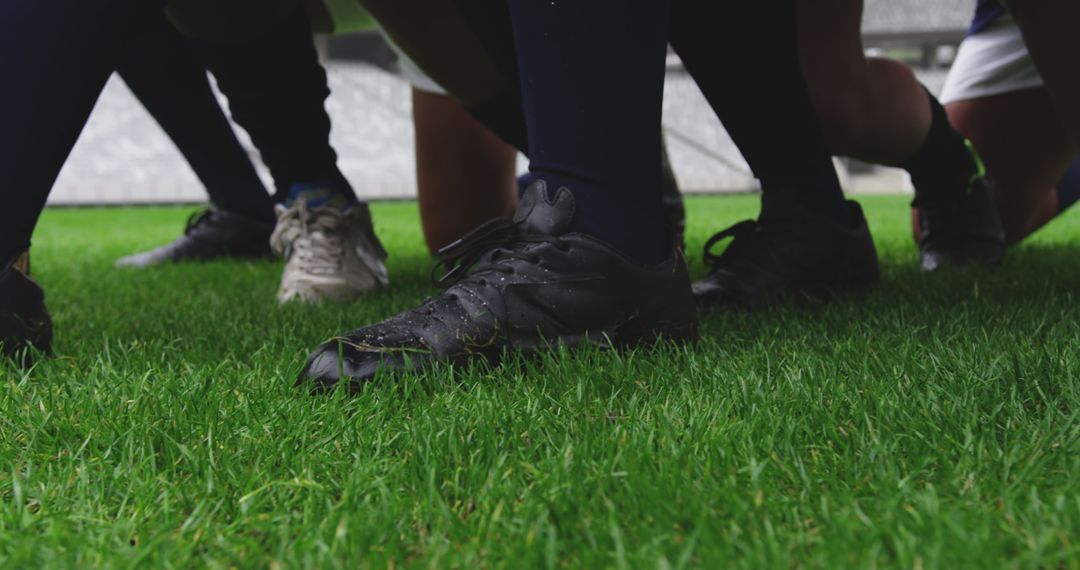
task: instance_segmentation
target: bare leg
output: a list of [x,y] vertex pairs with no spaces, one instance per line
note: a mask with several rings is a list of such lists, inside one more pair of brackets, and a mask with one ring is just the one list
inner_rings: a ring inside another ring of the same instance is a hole
[[864,0],[798,0],[800,41],[803,67],[822,129],[833,153],[876,163],[900,167],[908,172],[915,190],[913,205],[920,206],[921,226],[928,231],[917,233],[921,269],[929,272],[946,265],[996,264],[1005,252],[1005,238],[995,205],[992,188],[963,137],[951,126],[943,106],[929,94],[906,65],[886,59],[865,57],[861,36],[861,23]]
[[916,154],[926,140],[931,124],[930,102],[926,92],[906,65],[887,59],[865,57],[860,31],[863,0],[798,0],[800,51],[805,74],[826,139],[834,153],[876,163],[897,164]]
[[482,223],[492,218],[511,215],[517,207],[517,199],[515,170],[517,150],[493,134],[451,98],[413,89],[413,110],[416,145],[417,179],[421,219],[426,242],[432,254]]
[[1077,67],[1077,56],[1080,52],[1080,36],[1076,35],[1075,25],[1080,19],[1080,3],[1075,0],[1013,0],[1012,11],[1037,68],[1045,81],[1051,97],[1074,143],[1080,146],[1080,71]]
[[1053,106],[1050,95],[1046,89],[1033,89],[990,97],[953,102],[946,107],[950,120],[957,129],[971,140],[982,157],[996,184],[999,209],[1009,242],[1015,243],[1043,225],[1057,214],[1057,197],[1054,188],[1080,151],[1080,147],[1073,143]]

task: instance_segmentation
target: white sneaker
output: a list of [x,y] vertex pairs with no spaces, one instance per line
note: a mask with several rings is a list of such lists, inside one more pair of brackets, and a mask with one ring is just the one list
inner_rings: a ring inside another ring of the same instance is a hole
[[307,200],[299,199],[289,206],[278,205],[278,221],[271,238],[271,248],[287,259],[277,297],[280,302],[301,301],[315,302],[323,300],[347,301],[388,285],[388,276],[384,261],[388,255],[374,233],[369,209],[366,204],[357,204],[344,212],[333,206],[309,208]]

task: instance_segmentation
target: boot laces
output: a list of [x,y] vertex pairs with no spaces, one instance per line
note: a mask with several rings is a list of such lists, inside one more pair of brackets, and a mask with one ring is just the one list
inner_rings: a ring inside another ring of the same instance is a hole
[[[790,230],[781,223],[763,224],[758,221],[747,220],[738,223],[711,237],[706,243],[704,248],[703,263],[710,268],[710,275],[716,277],[730,277],[742,280],[768,276],[774,277],[798,270],[812,264],[812,260],[782,245],[791,241],[792,237],[784,234]],[[729,238],[733,241],[722,253],[713,253],[717,246]]]
[[513,273],[513,268],[505,262],[516,258],[534,264],[540,262],[541,258],[531,246],[546,243],[565,250],[565,241],[555,236],[524,232],[522,228],[523,224],[507,218],[496,218],[486,222],[456,241],[438,250],[439,261],[433,266],[431,277],[436,287],[447,288],[469,277],[485,272]]
[[282,214],[271,237],[273,249],[291,261],[295,260],[301,270],[309,270],[317,268],[340,268],[344,262],[345,253],[344,240],[341,234],[345,224],[344,215],[334,208],[309,208],[306,201],[299,200]]
[[190,236],[209,224],[213,220],[215,212],[212,208],[204,208],[204,209],[194,212],[189,216],[185,224],[184,234]]
[[[752,220],[744,220],[716,234],[709,239],[704,246],[703,263],[714,270],[719,269],[740,257],[742,251],[748,249],[748,245],[758,226],[757,222]],[[714,248],[729,238],[732,238],[732,242],[726,249],[719,253],[714,253]]]

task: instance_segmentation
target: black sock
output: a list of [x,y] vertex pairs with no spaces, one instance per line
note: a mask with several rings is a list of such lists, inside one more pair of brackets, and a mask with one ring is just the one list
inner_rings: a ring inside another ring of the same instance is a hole
[[897,165],[909,173],[915,190],[915,203],[928,199],[936,199],[964,194],[972,176],[977,173],[979,168],[968,147],[965,139],[950,124],[945,110],[935,97],[928,92],[932,115],[930,128],[926,139],[915,155]]

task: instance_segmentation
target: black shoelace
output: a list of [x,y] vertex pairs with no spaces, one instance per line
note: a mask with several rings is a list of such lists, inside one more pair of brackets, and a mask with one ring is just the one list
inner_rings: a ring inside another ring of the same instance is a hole
[[518,259],[531,263],[539,263],[540,256],[527,250],[524,245],[540,243],[549,243],[563,249],[564,245],[562,239],[551,236],[521,232],[521,223],[507,218],[496,218],[481,225],[458,240],[438,250],[439,260],[432,269],[432,281],[437,287],[447,288],[461,281],[467,276],[470,269],[474,269],[473,275],[487,271],[513,273],[513,268],[501,263],[511,259]]
[[[799,245],[793,236],[785,235],[790,229],[781,224],[763,224],[753,220],[747,220],[738,223],[711,237],[705,244],[703,262],[710,269],[710,276],[737,278],[741,281],[746,280],[772,279],[785,274],[798,273],[814,263],[814,259],[791,250]],[[732,237],[730,245],[721,253],[717,254],[713,251],[720,243]]]
[[206,208],[202,210],[194,212],[188,217],[185,226],[184,235],[190,235],[200,227],[211,220],[214,215],[214,210],[211,208]]
[[[725,261],[730,261],[739,256],[740,252],[748,248],[748,244],[757,228],[757,221],[747,220],[738,223],[716,234],[709,239],[704,246],[703,263],[714,270],[718,269],[726,265]],[[732,244],[719,254],[713,252],[714,248],[728,238],[732,238]]]

